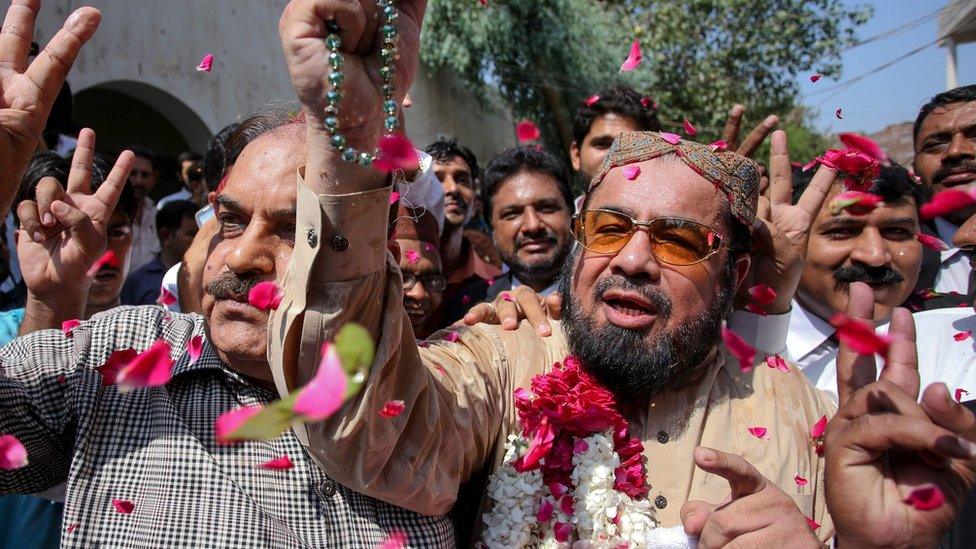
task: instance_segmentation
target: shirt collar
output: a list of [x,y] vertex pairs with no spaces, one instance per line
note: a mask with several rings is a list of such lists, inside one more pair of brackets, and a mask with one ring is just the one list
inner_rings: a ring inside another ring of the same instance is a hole
[[787,336],[787,347],[793,361],[799,361],[815,349],[835,333],[835,329],[829,323],[804,308],[795,298],[792,302],[792,313],[790,317],[790,324]]
[[934,223],[937,235],[948,247],[948,249],[940,252],[940,259],[943,263],[961,251],[953,243],[953,239],[959,227],[940,217],[934,218]]
[[[546,297],[551,294],[557,291],[558,287],[558,278],[553,283],[541,291],[536,293],[541,297]],[[512,274],[512,285],[511,289],[513,290],[524,284]]]

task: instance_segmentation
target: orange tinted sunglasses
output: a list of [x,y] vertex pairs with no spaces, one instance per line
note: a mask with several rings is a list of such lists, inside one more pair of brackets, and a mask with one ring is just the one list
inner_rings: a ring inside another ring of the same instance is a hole
[[687,219],[675,217],[660,217],[645,222],[634,219],[618,211],[599,209],[581,211],[573,217],[573,235],[584,248],[595,253],[607,255],[614,255],[624,248],[639,227],[646,227],[650,238],[652,254],[658,261],[675,266],[686,266],[698,263],[708,258],[720,249],[723,237],[710,227]]

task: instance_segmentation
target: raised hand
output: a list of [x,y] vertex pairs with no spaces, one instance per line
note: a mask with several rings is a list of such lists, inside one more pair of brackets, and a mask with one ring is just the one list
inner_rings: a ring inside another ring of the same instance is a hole
[[[836,362],[840,408],[827,427],[825,442],[826,468],[826,502],[835,526],[839,547],[934,547],[955,521],[966,497],[976,484],[976,416],[953,400],[945,384],[937,383],[927,386],[918,404],[919,382],[914,321],[907,309],[898,308],[893,311],[889,334],[895,336],[879,379],[875,381],[877,372],[873,356],[859,355],[842,343]],[[869,286],[860,282],[851,284],[848,315],[870,319],[873,309],[873,295]],[[936,486],[946,498],[943,504],[932,509],[919,509],[906,501],[916,488]]]
[[753,258],[750,271],[744,283],[740,287],[739,304],[747,303],[749,298],[746,290],[758,284],[768,284],[777,294],[776,300],[766,307],[767,312],[775,314],[786,312],[795,293],[802,273],[810,229],[819,212],[836,176],[836,172],[824,166],[820,167],[796,204],[792,204],[792,174],[785,131],[778,130],[772,133],[769,166],[771,182],[765,196],[760,197],[756,222],[754,227]]
[[721,476],[728,481],[731,491],[726,503],[716,504],[700,501],[687,501],[681,509],[680,514],[686,534],[698,538],[698,547],[702,549],[725,547],[772,547],[789,542],[791,549],[816,548],[821,546],[800,510],[790,497],[760,474],[751,464],[741,457],[705,447],[697,447],[694,453],[695,462],[703,470]]
[[739,137],[743,116],[746,110],[742,105],[736,104],[731,109],[723,133],[723,138],[730,150],[734,150],[740,154],[751,158],[770,132],[774,130],[779,121],[778,117],[774,115],[769,115],[754,128],[740,144]]
[[535,326],[538,333],[543,336],[551,336],[552,330],[549,319],[559,320],[561,316],[561,299],[557,292],[543,298],[528,286],[521,286],[509,292],[503,292],[491,303],[480,303],[471,308],[462,319],[463,324],[470,326],[480,323],[495,324],[501,325],[504,330],[515,330],[522,320],[527,320],[531,325]]
[[30,296],[41,301],[60,300],[60,296],[78,295],[83,298],[91,281],[86,272],[105,251],[107,226],[134,160],[133,154],[128,150],[122,153],[111,171],[95,193],[91,191],[92,162],[95,138],[94,132],[86,128],[81,131],[71,165],[66,189],[53,177],[42,178],[36,188],[36,200],[27,200],[18,205],[17,212],[21,225],[17,250],[25,282]]
[[82,47],[93,35],[100,21],[100,11],[90,7],[83,7],[73,12],[67,19],[63,27],[29,66],[28,60],[37,14],[40,8],[40,0],[14,0],[6,14],[0,34],[0,216],[5,216],[9,210],[24,171],[39,142],[52,106],[73,63]]

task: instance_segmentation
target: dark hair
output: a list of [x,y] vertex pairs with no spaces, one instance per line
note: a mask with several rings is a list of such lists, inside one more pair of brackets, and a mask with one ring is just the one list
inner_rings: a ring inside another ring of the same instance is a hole
[[425,152],[430,155],[435,161],[442,162],[447,162],[453,158],[458,157],[465,161],[471,172],[472,180],[477,179],[479,175],[479,168],[476,157],[472,151],[467,147],[461,144],[455,139],[442,139],[432,143],[426,148]]
[[573,139],[577,146],[581,146],[593,123],[597,118],[609,114],[614,114],[634,121],[639,131],[660,131],[661,126],[656,114],[656,109],[652,101],[647,107],[642,102],[643,97],[630,87],[622,85],[618,85],[597,93],[599,99],[591,105],[581,104],[573,120],[572,129]]
[[[889,203],[895,203],[910,198],[914,200],[917,208],[927,201],[930,195],[929,191],[922,185],[915,181],[906,168],[896,164],[889,166],[882,166],[878,176],[872,183],[868,192],[881,196],[883,201]],[[793,204],[797,203],[800,197],[811,181],[816,170],[812,168],[804,172],[798,168],[794,168],[792,199]],[[839,184],[844,180],[838,179],[835,184]]]
[[162,239],[161,233],[164,229],[174,231],[180,228],[183,218],[195,219],[195,213],[199,208],[195,203],[185,200],[174,200],[163,205],[155,215],[157,236]]
[[229,138],[241,125],[237,123],[233,123],[226,126],[211,139],[208,144],[208,149],[203,160],[203,171],[205,180],[209,191],[215,191],[223,175],[225,164],[225,149]]
[[149,161],[152,167],[153,171],[157,171],[157,157],[154,151],[145,147],[139,146],[133,146],[128,148],[134,153],[135,157],[143,158]]
[[551,176],[555,179],[560,192],[570,212],[573,208],[573,199],[566,172],[563,166],[554,156],[538,145],[526,145],[507,149],[492,159],[486,167],[483,178],[483,216],[487,223],[491,225],[493,202],[493,198],[505,181],[521,172],[533,172]]
[[182,165],[183,162],[192,161],[199,161],[203,159],[202,155],[194,151],[184,151],[179,155],[178,160],[178,164]]
[[976,84],[961,86],[938,94],[931,98],[926,104],[922,106],[915,120],[913,127],[913,141],[917,140],[920,128],[925,119],[937,108],[956,103],[961,103],[976,102]]
[[[70,165],[69,161],[52,151],[45,151],[36,154],[29,163],[21,182],[16,199],[17,204],[24,200],[35,200],[37,184],[45,177],[53,177],[66,188]],[[114,162],[110,158],[100,153],[94,153],[92,167],[91,188],[93,192],[102,184],[112,168]],[[126,183],[121,191],[116,208],[127,216],[130,222],[135,220],[137,205],[130,185]]]

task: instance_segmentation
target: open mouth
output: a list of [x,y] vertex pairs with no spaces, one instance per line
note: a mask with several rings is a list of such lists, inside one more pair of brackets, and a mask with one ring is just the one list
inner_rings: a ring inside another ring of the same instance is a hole
[[653,304],[638,294],[611,290],[605,293],[602,298],[608,320],[612,323],[621,327],[632,329],[648,328],[653,324],[659,312]]

